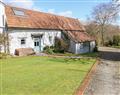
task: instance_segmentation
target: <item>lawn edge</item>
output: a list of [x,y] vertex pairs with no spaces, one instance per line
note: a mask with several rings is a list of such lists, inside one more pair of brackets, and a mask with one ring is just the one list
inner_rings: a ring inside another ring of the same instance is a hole
[[101,62],[100,61],[98,58],[94,64],[93,64],[91,68],[88,72],[83,80],[78,88],[73,95],[84,95],[84,93],[86,89],[89,84],[91,79],[92,79],[92,75],[95,73],[97,65]]

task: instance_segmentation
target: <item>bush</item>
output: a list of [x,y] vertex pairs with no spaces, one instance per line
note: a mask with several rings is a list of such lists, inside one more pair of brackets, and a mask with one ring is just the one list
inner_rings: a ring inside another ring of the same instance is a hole
[[110,40],[104,44],[106,45],[104,46],[120,46],[120,35],[114,35],[112,40]]
[[53,54],[54,52],[53,53],[54,49],[54,46],[47,46],[45,47],[44,48],[44,52],[48,54]]
[[56,37],[55,40],[55,51],[54,49],[55,52],[64,53],[66,50],[67,52],[68,46],[67,42],[66,44],[64,40]]
[[9,55],[5,53],[0,53],[0,59],[5,59],[10,56],[11,55]]
[[111,40],[107,41],[109,42],[105,42],[105,46],[112,46],[113,45],[113,41]]
[[95,52],[98,52],[98,47],[96,45],[93,51]]
[[68,44],[66,44],[66,42],[62,39],[56,37],[55,40],[55,46],[48,46],[44,47],[44,52],[48,54],[61,53],[65,53],[65,50],[66,52],[68,48]]
[[117,35],[113,36],[113,45],[118,46],[120,45],[120,35]]

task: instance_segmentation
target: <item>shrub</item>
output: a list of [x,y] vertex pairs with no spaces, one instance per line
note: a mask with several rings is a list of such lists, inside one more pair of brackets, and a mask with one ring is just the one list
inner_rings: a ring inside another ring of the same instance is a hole
[[0,59],[5,59],[10,56],[11,55],[9,55],[5,53],[0,53]]
[[55,46],[48,46],[44,47],[44,52],[48,54],[59,53],[65,53],[66,50],[67,52],[68,46],[68,45],[63,39],[59,38],[56,37],[55,40]]
[[95,52],[98,52],[98,47],[96,45],[93,51]]
[[56,37],[55,40],[55,50],[53,51],[63,53],[66,51],[67,51],[68,47],[68,44],[62,39]]
[[106,45],[104,46],[120,46],[120,35],[114,35],[112,40],[110,40],[104,44]]
[[44,48],[44,52],[48,54],[53,54],[54,52],[53,53],[54,47],[53,46],[49,47],[51,46],[47,46],[45,47]]
[[113,45],[118,46],[120,45],[120,35],[117,35],[113,36]]
[[113,45],[113,41],[111,40],[107,41],[109,42],[105,42],[105,46],[112,46]]

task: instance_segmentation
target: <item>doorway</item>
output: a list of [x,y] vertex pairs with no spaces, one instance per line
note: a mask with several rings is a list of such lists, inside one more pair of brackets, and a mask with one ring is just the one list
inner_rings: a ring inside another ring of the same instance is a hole
[[41,38],[39,37],[35,38],[34,39],[34,51],[37,53],[41,52]]

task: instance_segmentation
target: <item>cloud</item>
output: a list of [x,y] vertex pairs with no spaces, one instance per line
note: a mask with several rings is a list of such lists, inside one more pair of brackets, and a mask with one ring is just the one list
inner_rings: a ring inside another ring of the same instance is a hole
[[72,11],[66,11],[58,13],[58,15],[70,17],[72,17],[72,13],[73,15]]
[[57,13],[55,9],[48,9],[47,13],[50,13],[63,16],[72,17],[72,11],[68,11],[58,12]]
[[41,12],[44,12],[44,9],[34,6],[32,9],[33,10]]
[[56,12],[56,10],[54,9],[48,9],[46,12],[45,10],[40,8],[35,5],[35,0],[3,0],[4,2],[12,6],[25,8],[28,9],[32,9],[33,10],[45,12],[49,13],[63,16],[72,17],[72,11],[67,11],[69,10],[61,12]]
[[33,0],[4,0],[4,2],[12,6],[20,7],[29,9],[33,9],[35,5]]
[[50,13],[55,14],[55,9],[48,9],[48,11],[46,12]]

